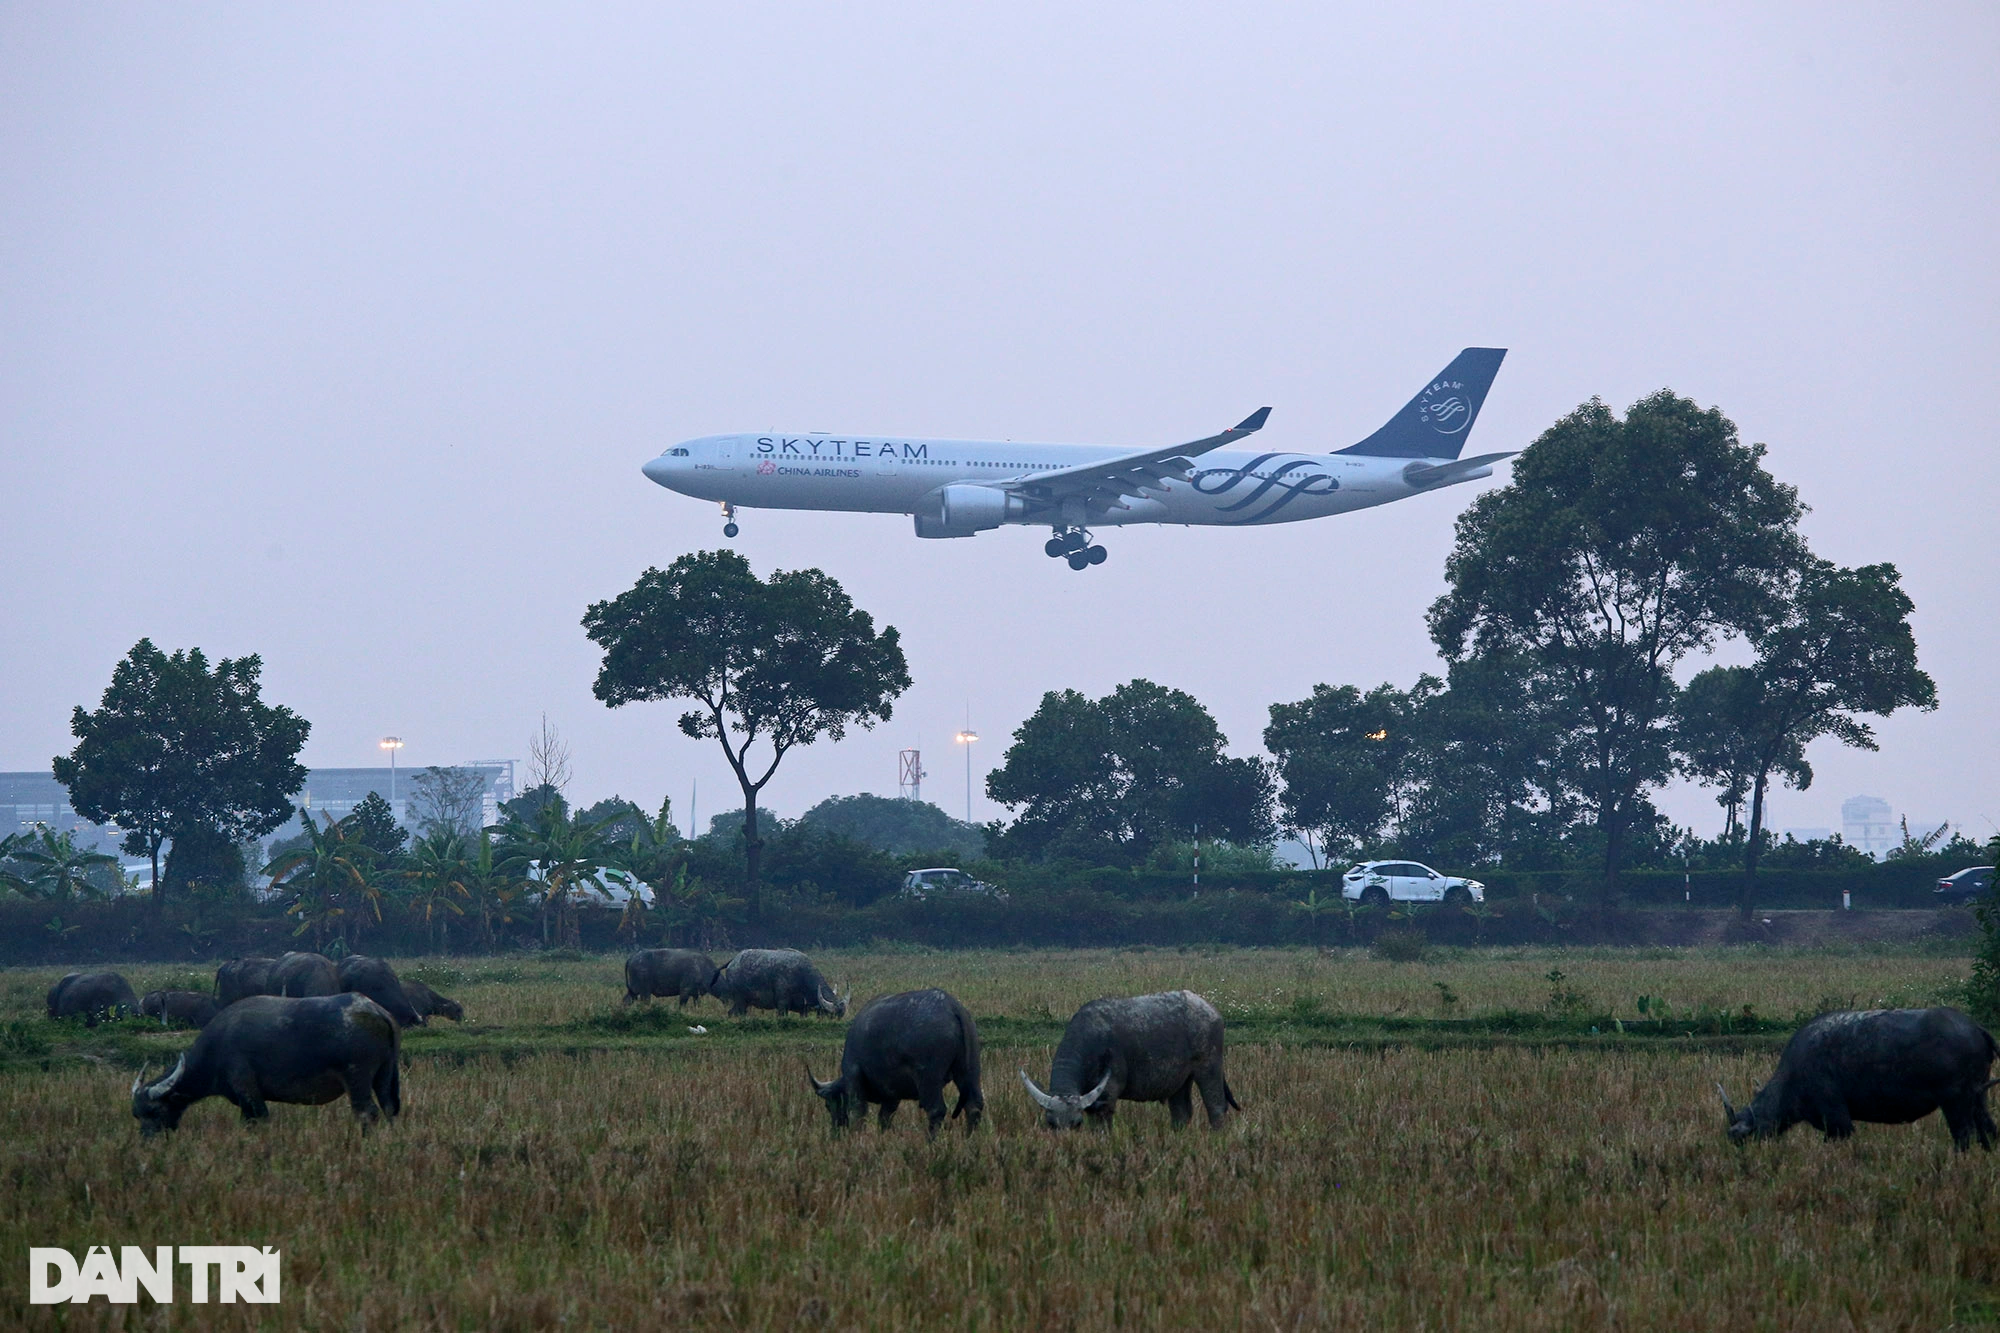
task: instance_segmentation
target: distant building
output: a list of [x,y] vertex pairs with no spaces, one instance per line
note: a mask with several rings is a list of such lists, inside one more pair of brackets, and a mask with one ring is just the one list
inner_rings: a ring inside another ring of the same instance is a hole
[[1890,804],[1880,797],[1861,795],[1846,800],[1842,805],[1843,839],[1850,846],[1878,859],[1900,844],[1902,834]]
[[[378,793],[391,804],[399,823],[413,824],[410,803],[419,769],[395,769],[393,786],[389,767],[368,768],[321,768],[309,770],[305,786],[295,799],[297,805],[312,814],[317,825],[328,816],[337,821],[345,817],[371,793]],[[449,767],[477,773],[483,781],[482,826],[499,822],[499,804],[514,798],[514,760],[472,762]]]
[[[48,771],[36,772],[0,772],[0,835],[19,833],[44,824],[54,832],[72,832],[79,844],[115,853],[123,832],[85,820],[71,807],[67,790]],[[372,791],[390,799],[391,769],[383,768],[325,768],[308,770],[307,782],[295,799],[300,808],[310,810],[318,823],[322,814],[341,820]],[[499,821],[499,804],[514,797],[514,760],[476,762],[454,766],[477,773],[483,781],[481,823],[489,825]],[[397,769],[394,786],[398,819],[409,823],[408,805],[415,778],[421,770]],[[272,836],[288,836],[298,831],[295,820]]]

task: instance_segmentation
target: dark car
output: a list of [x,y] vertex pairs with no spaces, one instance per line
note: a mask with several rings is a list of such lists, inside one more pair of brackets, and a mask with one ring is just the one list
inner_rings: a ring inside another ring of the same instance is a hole
[[1935,892],[1940,901],[1955,904],[1968,903],[1984,895],[1991,885],[1994,867],[1989,866],[1967,868],[1939,880]]

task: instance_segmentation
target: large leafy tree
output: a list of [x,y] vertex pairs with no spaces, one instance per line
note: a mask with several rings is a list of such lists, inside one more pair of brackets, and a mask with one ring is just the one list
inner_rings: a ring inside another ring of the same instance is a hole
[[1430,610],[1431,635],[1449,662],[1494,655],[1518,664],[1529,690],[1561,724],[1549,771],[1595,819],[1602,844],[1602,893],[1614,894],[1630,831],[1648,790],[1664,783],[1672,771],[1671,722],[1677,663],[1728,636],[1755,632],[1767,621],[1802,547],[1795,528],[1802,509],[1793,488],[1779,484],[1763,467],[1763,446],[1743,444],[1727,417],[1663,390],[1634,404],[1623,419],[1594,399],[1554,424],[1515,461],[1512,484],[1480,496],[1460,518],[1446,571],[1449,588]]
[[[1283,785],[1279,800],[1284,827],[1295,836],[1313,836],[1324,849],[1328,863],[1358,855],[1378,841],[1398,811],[1398,796],[1406,788],[1416,706],[1412,694],[1385,683],[1364,693],[1357,686],[1318,684],[1306,700],[1272,705],[1263,738]],[[1438,683],[1427,676],[1418,689],[1426,692]]]
[[1936,708],[1936,685],[1919,667],[1909,616],[1914,608],[1893,565],[1881,564],[1848,569],[1810,556],[1802,559],[1775,611],[1751,632],[1757,660],[1717,681],[1713,670],[1694,679],[1716,703],[1706,716],[1685,705],[1681,711],[1696,754],[1699,740],[1732,756],[1734,779],[1748,789],[1749,818],[1739,910],[1750,913],[1761,851],[1765,800],[1773,776],[1804,789],[1813,777],[1803,751],[1809,743],[1827,735],[1855,748],[1876,749],[1873,732],[1862,716],[1886,716],[1903,707]]
[[986,788],[991,799],[1022,812],[1005,834],[1004,844],[1021,854],[1141,858],[1157,846],[1201,836],[1246,844],[1268,842],[1273,835],[1271,770],[1264,760],[1226,756],[1227,741],[1207,710],[1191,696],[1139,678],[1094,701],[1073,690],[1047,693],[1035,713],[1025,720]]
[[108,883],[118,883],[117,858],[77,844],[71,831],[57,833],[43,826],[6,851],[22,872],[18,888],[29,896],[65,905],[77,899],[102,897]]
[[212,668],[199,648],[167,654],[143,638],[114,669],[112,680],[95,712],[76,707],[70,727],[78,743],[70,754],[53,760],[54,775],[69,791],[72,805],[84,817],[124,829],[124,851],[151,858],[154,908],[159,911],[166,895],[160,872],[161,847],[181,840],[245,842],[268,834],[291,817],[290,797],[305,783],[306,770],[296,761],[311,725],[287,708],[265,704],[260,697],[261,658],[220,659]]
[[850,726],[869,728],[892,717],[892,702],[912,684],[897,632],[892,626],[877,632],[871,616],[855,607],[839,583],[819,570],[778,571],[759,581],[742,555],[720,549],[684,555],[665,570],[648,569],[628,592],[588,607],[583,628],[605,654],[593,692],[611,708],[642,701],[684,699],[695,705],[678,719],[684,734],[719,742],[744,799],[746,875],[754,911],[759,910],[762,846],[756,800],[790,750],[825,737],[838,742]]

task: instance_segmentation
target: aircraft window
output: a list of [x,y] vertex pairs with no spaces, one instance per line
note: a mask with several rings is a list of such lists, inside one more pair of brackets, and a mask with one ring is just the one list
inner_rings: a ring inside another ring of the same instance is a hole
[[689,450],[684,447],[676,447],[667,451],[667,456],[680,457],[684,457],[689,456]]

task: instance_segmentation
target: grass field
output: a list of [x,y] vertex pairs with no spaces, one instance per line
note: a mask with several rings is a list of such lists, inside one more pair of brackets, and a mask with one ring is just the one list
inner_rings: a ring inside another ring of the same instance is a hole
[[[926,1140],[913,1107],[890,1130],[832,1135],[798,1065],[802,1054],[830,1073],[841,1026],[824,1020],[727,1020],[716,1006],[620,1010],[617,959],[499,959],[405,966],[467,1005],[467,1024],[407,1034],[403,1120],[364,1137],[340,1108],[274,1107],[272,1122],[247,1131],[220,1101],[194,1108],[179,1135],[142,1143],[127,1109],[132,1064],[183,1047],[190,1036],[126,1022],[87,1031],[39,1017],[52,970],[0,974],[9,1071],[0,1075],[0,1228],[12,1257],[0,1304],[5,1326],[421,1328],[1408,1327],[1935,1328],[2000,1319],[2000,1161],[1953,1154],[1937,1117],[1829,1146],[1808,1130],[1738,1152],[1725,1142],[1715,1080],[1742,1094],[1768,1073],[1789,1022],[1825,1002],[1919,1004],[1950,998],[1966,960],[1913,954],[1520,952],[1446,953],[1413,964],[1305,952],[841,953],[819,959],[856,996],[945,984],[982,1019],[989,1117],[977,1135]],[[1210,995],[1231,1025],[1230,1079],[1247,1110],[1220,1133],[1170,1131],[1162,1106],[1124,1106],[1113,1133],[1048,1134],[1013,1074],[1019,1064],[1042,1076],[1064,1019],[1084,999],[1182,985]],[[27,1246],[273,1244],[285,1252],[282,1306],[27,1307]],[[125,969],[140,990],[176,979],[169,967]]]

